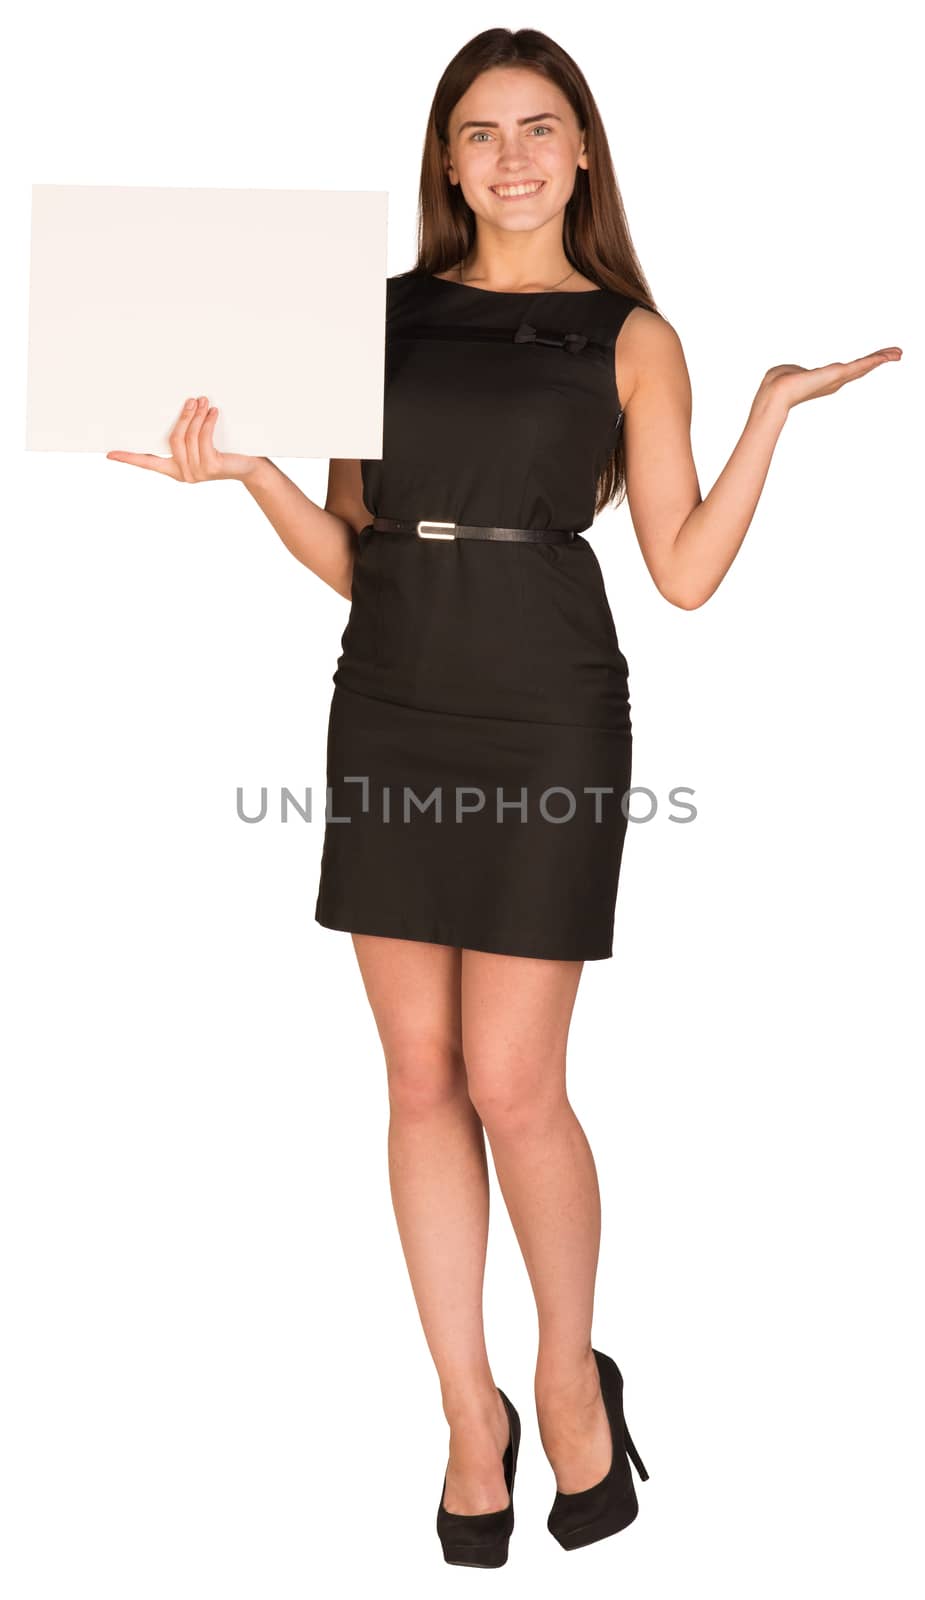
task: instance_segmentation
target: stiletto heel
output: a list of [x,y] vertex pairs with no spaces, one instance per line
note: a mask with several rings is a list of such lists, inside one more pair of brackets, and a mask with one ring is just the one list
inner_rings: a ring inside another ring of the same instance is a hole
[[624,1432],[627,1450],[635,1466],[641,1480],[646,1481],[649,1475],[634,1444],[624,1418]]
[[627,1429],[623,1412],[623,1379],[616,1362],[602,1352],[593,1350],[600,1376],[602,1396],[610,1425],[612,1444],[611,1465],[605,1477],[587,1489],[569,1494],[557,1491],[546,1526],[563,1548],[569,1550],[585,1546],[621,1531],[636,1517],[639,1508],[628,1457],[631,1457],[641,1480],[647,1480],[648,1474]]
[[446,1511],[443,1502],[446,1484],[445,1474],[436,1521],[437,1531],[441,1541],[445,1561],[451,1564],[482,1567],[500,1567],[507,1562],[509,1540],[514,1524],[513,1491],[521,1433],[521,1425],[519,1415],[509,1398],[499,1389],[508,1417],[510,1433],[503,1460],[504,1475],[509,1495],[508,1505],[496,1511],[468,1515]]

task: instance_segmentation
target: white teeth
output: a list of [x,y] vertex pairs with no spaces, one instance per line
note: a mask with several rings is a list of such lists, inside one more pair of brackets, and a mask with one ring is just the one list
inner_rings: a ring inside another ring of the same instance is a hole
[[525,184],[509,186],[491,186],[495,192],[501,196],[522,195],[538,191],[542,184],[542,180],[531,184]]

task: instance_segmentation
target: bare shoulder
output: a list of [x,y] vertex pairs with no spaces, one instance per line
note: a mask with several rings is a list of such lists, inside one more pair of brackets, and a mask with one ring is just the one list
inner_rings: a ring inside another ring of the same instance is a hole
[[626,317],[619,331],[615,345],[615,361],[618,392],[624,411],[639,392],[653,389],[680,395],[689,394],[689,376],[681,340],[673,325],[663,315],[644,306],[635,306]]

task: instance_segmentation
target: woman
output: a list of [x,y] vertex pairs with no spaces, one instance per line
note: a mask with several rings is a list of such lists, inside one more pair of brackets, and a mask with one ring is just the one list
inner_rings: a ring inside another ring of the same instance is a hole
[[702,499],[690,444],[691,393],[681,342],[654,304],[630,241],[601,119],[582,73],[564,51],[536,30],[488,29],[452,60],[438,86],[428,122],[421,187],[422,234],[416,268],[389,280],[383,460],[331,462],[325,509],[314,504],[269,461],[217,453],[212,440],[218,409],[188,401],[171,435],[172,458],[110,454],[186,482],[239,477],[294,555],[352,603],[334,679],[328,742],[329,805],[316,916],[323,925],[350,931],[384,1051],[390,1093],[389,1168],[395,1215],[426,1339],[438,1372],[451,1447],[436,1521],[447,1562],[498,1566],[507,1559],[520,1419],[490,1373],[481,1302],[489,1219],[485,1134],[536,1297],[540,1334],[534,1386],[541,1438],[558,1486],[547,1527],[567,1550],[619,1532],[639,1510],[627,1456],[647,1476],[623,1420],[621,1371],[590,1343],[601,1208],[592,1152],[566,1096],[566,1042],[583,961],[610,957],[631,755],[628,679],[596,558],[581,530],[626,488],[636,534],[653,581],[669,603],[692,610],[713,595],[743,541],[790,407],[835,390],[902,353],[895,347],[818,369],[779,365],[762,377],[741,436],[708,497]]

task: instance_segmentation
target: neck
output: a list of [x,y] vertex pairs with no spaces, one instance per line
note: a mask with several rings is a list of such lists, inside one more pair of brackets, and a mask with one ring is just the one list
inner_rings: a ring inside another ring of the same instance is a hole
[[534,288],[551,289],[573,276],[577,269],[565,260],[545,266],[532,277],[528,275],[525,282],[501,285],[485,281],[493,275],[484,272],[478,265],[462,262],[457,266],[457,276],[461,282],[469,283],[486,288],[495,288],[502,292],[506,289],[514,291],[529,290]]

